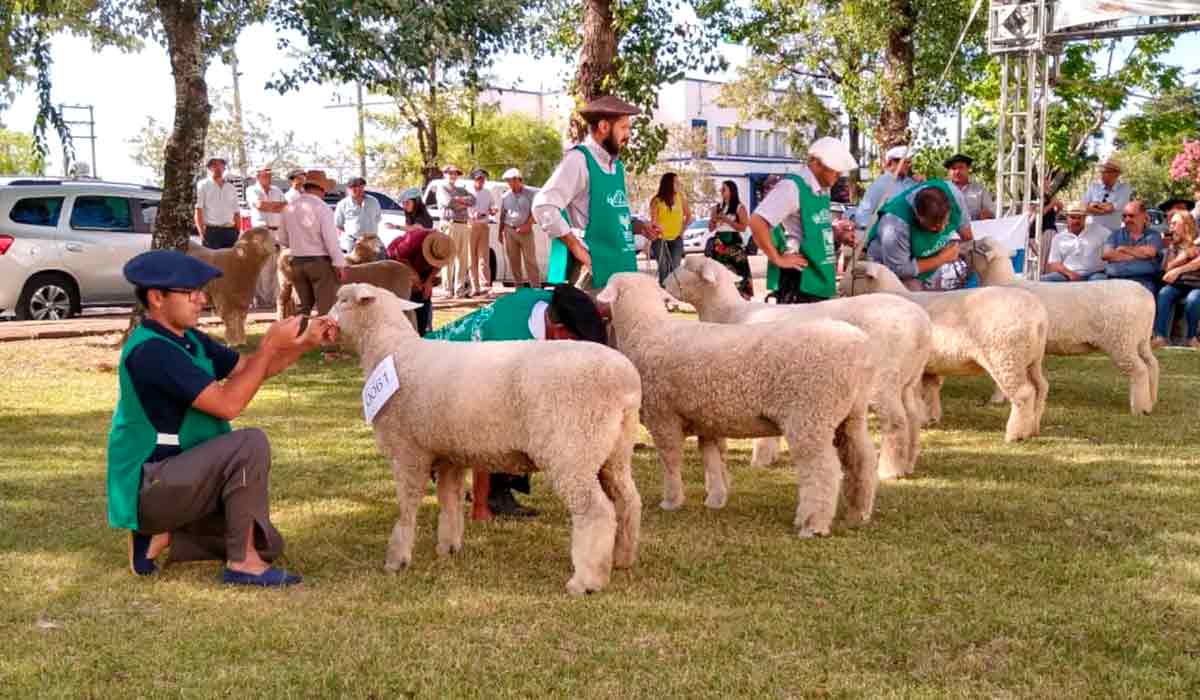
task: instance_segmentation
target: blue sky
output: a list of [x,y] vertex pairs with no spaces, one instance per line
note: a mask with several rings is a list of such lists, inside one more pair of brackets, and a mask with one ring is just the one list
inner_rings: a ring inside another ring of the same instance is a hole
[[[173,85],[165,52],[154,43],[138,54],[124,54],[111,48],[95,54],[85,40],[61,35],[52,42],[54,61],[54,101],[72,104],[92,104],[95,108],[97,137],[97,174],[107,179],[144,182],[151,174],[135,165],[129,157],[129,141],[150,116],[169,125],[173,108]],[[353,90],[346,86],[312,85],[282,96],[263,87],[285,59],[276,47],[278,35],[268,24],[247,28],[238,40],[244,110],[268,114],[277,128],[295,131],[300,142],[348,143],[353,140],[355,124],[354,110],[329,106],[352,103]],[[510,54],[501,58],[491,72],[495,85],[547,90],[559,89],[570,73],[565,63]],[[1200,81],[1200,34],[1192,33],[1181,38],[1168,60],[1190,72],[1190,83]],[[29,130],[35,107],[31,90],[19,95],[12,109],[2,115],[7,127],[19,130]],[[230,88],[231,76],[228,67],[218,63],[210,67],[207,77],[211,88]],[[733,64],[744,60],[745,51],[734,45],[725,49]],[[54,153],[50,172],[60,172],[61,160]],[[88,159],[86,141],[77,145],[80,156]]]

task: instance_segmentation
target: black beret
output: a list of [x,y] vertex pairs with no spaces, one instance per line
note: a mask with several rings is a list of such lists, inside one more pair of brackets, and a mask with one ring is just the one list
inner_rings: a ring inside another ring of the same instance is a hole
[[138,255],[127,262],[123,269],[124,277],[136,287],[150,289],[200,289],[211,280],[222,275],[221,270],[198,259],[176,250],[152,250]]
[[952,156],[943,162],[943,166],[948,169],[956,163],[960,162],[964,163],[970,168],[973,164],[973,159],[966,155],[960,153]]
[[1195,205],[1195,201],[1190,199],[1175,197],[1177,198],[1170,198],[1159,205],[1159,209],[1164,212],[1165,212],[1177,205],[1184,205],[1189,211],[1193,209]]
[[579,339],[603,344],[607,342],[607,331],[593,300],[583,291],[570,284],[559,284],[554,287],[550,304],[551,312],[554,319],[565,326]]

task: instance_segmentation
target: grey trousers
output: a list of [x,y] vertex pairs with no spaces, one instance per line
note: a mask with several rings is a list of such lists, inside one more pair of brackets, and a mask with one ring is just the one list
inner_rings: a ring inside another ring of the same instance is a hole
[[251,524],[256,524],[253,545],[265,561],[272,561],[282,553],[285,541],[269,520],[268,479],[271,455],[268,440],[262,431],[254,428],[236,430],[209,440],[167,460],[144,464],[138,505],[140,531],[145,534],[172,533],[170,561],[213,560],[243,561],[248,543],[246,536]]

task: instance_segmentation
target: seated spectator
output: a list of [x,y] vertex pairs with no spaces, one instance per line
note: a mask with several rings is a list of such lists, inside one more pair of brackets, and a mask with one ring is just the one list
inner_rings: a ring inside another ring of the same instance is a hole
[[1173,311],[1178,301],[1183,300],[1188,342],[1192,348],[1200,349],[1200,342],[1197,338],[1197,331],[1200,324],[1200,247],[1196,243],[1197,223],[1190,213],[1179,211],[1172,215],[1169,225],[1173,240],[1170,247],[1166,249],[1163,264],[1163,288],[1159,291],[1152,346],[1158,348],[1168,344]]
[[1099,280],[1105,279],[1102,251],[1109,232],[1097,224],[1087,224],[1086,206],[1082,202],[1070,204],[1067,211],[1067,231],[1055,235],[1051,243],[1046,267],[1041,282],[1069,282]]
[[1106,262],[1105,273],[1111,279],[1128,279],[1140,283],[1153,294],[1157,294],[1157,280],[1160,269],[1159,258],[1163,248],[1161,237],[1158,233],[1147,228],[1148,219],[1144,203],[1135,199],[1124,206],[1121,216],[1123,225],[1111,233],[1103,249],[1102,258]]

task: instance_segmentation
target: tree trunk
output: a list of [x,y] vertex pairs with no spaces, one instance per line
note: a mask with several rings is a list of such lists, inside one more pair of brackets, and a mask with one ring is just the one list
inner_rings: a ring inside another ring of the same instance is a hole
[[175,85],[175,109],[173,129],[164,149],[163,194],[157,214],[152,247],[185,249],[193,227],[195,196],[195,177],[203,158],[211,108],[208,98],[205,76],[207,61],[202,45],[201,0],[155,0],[160,13]]
[[[583,35],[579,65],[575,80],[575,94],[584,103],[608,93],[604,83],[613,74],[618,40],[612,9],[613,0],[584,0]],[[580,119],[574,119],[571,126],[572,139],[582,141],[586,133],[586,126]]]
[[910,103],[914,84],[914,54],[913,37],[916,21],[916,14],[912,0],[891,0],[891,12],[895,22],[889,31],[884,61],[882,101],[880,119],[876,132],[876,140],[882,151],[895,145],[908,144]]

